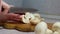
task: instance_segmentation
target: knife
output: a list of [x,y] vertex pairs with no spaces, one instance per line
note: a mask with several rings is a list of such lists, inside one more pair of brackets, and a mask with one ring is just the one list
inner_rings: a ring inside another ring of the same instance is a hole
[[27,12],[37,12],[38,10],[37,9],[29,8],[25,8],[15,7],[11,7],[9,10],[9,12],[17,13],[21,13],[22,11],[22,13]]

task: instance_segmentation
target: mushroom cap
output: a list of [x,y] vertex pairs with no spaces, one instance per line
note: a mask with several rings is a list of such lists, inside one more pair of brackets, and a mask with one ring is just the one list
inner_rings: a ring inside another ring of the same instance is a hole
[[[47,24],[45,22],[42,22],[38,23],[35,27],[35,33],[42,34],[45,34],[47,29]],[[41,33],[39,33],[39,32],[40,32]]]
[[27,12],[22,18],[22,21],[25,23],[30,23],[31,18],[32,19],[35,19],[34,15],[31,13]]
[[60,31],[60,22],[57,22],[53,24],[52,29],[54,31]]
[[36,13],[33,15],[38,18],[41,18],[40,14]]
[[52,34],[58,34],[60,33],[56,31]]
[[40,19],[36,18],[35,19],[31,19],[30,22],[30,23],[35,24],[36,24],[40,23]]
[[31,17],[30,22],[30,23],[35,24],[37,24],[45,19],[41,18],[40,14],[36,13],[35,13],[33,14],[35,18],[33,20]]
[[54,32],[52,30],[48,29],[47,28],[46,34],[52,34]]

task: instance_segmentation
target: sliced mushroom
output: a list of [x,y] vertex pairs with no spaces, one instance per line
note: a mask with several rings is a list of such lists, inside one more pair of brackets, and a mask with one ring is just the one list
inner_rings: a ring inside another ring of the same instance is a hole
[[27,12],[22,18],[22,21],[25,23],[30,23],[30,19],[34,19],[34,18],[33,14]]
[[31,19],[30,22],[30,23],[35,24],[36,24],[40,23],[40,19],[36,18],[35,19]]

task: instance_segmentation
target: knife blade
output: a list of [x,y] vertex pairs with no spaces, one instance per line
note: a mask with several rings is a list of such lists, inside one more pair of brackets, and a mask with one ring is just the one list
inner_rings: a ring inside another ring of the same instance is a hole
[[22,11],[22,13],[27,12],[37,12],[38,10],[37,9],[29,8],[25,8],[15,7],[11,7],[9,10],[9,12],[17,13],[21,13]]

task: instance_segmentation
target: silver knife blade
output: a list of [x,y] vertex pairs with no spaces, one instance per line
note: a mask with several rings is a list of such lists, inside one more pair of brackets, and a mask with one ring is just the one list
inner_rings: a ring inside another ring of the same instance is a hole
[[15,7],[11,7],[9,11],[10,12],[16,13],[25,12],[37,12],[39,10],[32,8],[25,8]]

